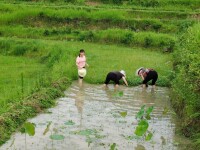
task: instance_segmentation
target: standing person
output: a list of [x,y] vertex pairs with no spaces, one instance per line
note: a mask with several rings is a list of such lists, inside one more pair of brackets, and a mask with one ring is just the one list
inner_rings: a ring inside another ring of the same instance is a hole
[[158,73],[153,69],[147,69],[146,67],[146,69],[143,67],[142,67],[136,70],[136,76],[138,76],[142,78],[143,82],[142,81],[143,87],[148,87],[148,84],[147,83],[151,80],[152,80],[152,84],[153,88],[155,88],[155,84],[158,78]]
[[106,79],[104,83],[106,83],[103,85],[107,86],[109,84],[110,80],[114,81],[115,83],[115,85],[116,89],[119,85],[119,80],[123,79],[123,80],[126,85],[127,86],[128,86],[128,82],[126,80],[126,74],[124,70],[120,70],[122,71],[118,71],[110,72],[108,73]]
[[79,80],[79,84],[82,85],[82,81],[83,79],[86,75],[87,71],[86,70],[86,66],[90,66],[86,63],[85,51],[82,49],[81,49],[77,58],[76,59],[76,63],[78,70]]

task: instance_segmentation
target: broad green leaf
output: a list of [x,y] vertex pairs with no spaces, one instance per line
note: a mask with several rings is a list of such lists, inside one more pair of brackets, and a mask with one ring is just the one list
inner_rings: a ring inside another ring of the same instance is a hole
[[154,108],[154,106],[149,107],[146,111],[146,114],[149,115],[150,115]]
[[147,141],[150,141],[152,139],[153,135],[151,132],[145,137],[146,142]]
[[53,140],[63,140],[65,137],[63,135],[53,134],[55,135],[51,135],[50,138]]
[[50,126],[52,122],[49,122],[47,125],[47,126],[44,132],[43,131],[43,135],[47,135],[46,134],[49,130]]
[[123,91],[121,91],[116,93],[113,95],[116,97],[122,97],[124,95]]
[[35,134],[35,124],[33,123],[27,122],[24,124],[25,132],[26,133],[30,136],[34,136]]
[[120,112],[120,115],[125,118],[127,115],[127,111],[123,112]]
[[145,120],[141,120],[136,128],[135,132],[134,133],[138,136],[143,136],[146,132],[148,128],[149,125],[147,121]]
[[68,121],[63,124],[68,125],[74,125],[75,123],[71,120]]
[[142,119],[143,115],[144,115],[144,111],[145,105],[143,105],[138,113],[137,112],[136,118],[137,120],[137,118]]
[[98,132],[94,129],[95,130],[90,129],[86,129],[86,130],[77,131],[73,132],[75,134],[88,136],[91,135],[96,135],[97,133]]
[[123,91],[121,91],[118,93],[119,97],[122,97],[124,95]]
[[114,143],[110,146],[110,150],[115,150],[116,144],[117,143]]

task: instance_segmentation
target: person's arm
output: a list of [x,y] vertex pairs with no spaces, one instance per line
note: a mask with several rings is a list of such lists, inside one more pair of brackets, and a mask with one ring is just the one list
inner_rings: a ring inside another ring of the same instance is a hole
[[[141,72],[140,76],[144,83],[144,81],[145,79],[142,73]],[[145,86],[147,85],[143,83],[142,85],[143,88],[147,87]]]
[[144,78],[143,74],[140,74],[140,76],[144,82]]
[[122,78],[123,80],[126,85],[127,86],[128,86],[128,82],[127,82],[125,77],[123,76]]

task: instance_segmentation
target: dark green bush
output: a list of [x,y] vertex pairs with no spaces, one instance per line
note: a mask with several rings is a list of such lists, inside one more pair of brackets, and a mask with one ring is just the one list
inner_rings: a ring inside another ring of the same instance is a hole
[[132,40],[133,42],[133,34],[129,33],[127,33],[127,35],[126,33],[122,39],[121,43],[125,44],[129,44],[127,45],[131,44]]
[[17,44],[14,48],[12,52],[11,53],[12,55],[19,56],[23,56],[30,48],[28,45],[24,44]]

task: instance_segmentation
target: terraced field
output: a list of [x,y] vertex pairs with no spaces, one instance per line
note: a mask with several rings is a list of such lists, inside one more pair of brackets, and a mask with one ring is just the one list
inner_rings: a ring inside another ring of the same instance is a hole
[[[14,109],[22,111],[19,107],[13,107],[18,102],[26,102],[25,98],[36,92],[52,86],[52,83],[64,77],[73,80],[77,79],[76,67],[74,62],[80,48],[85,49],[89,64],[88,75],[84,80],[89,83],[103,84],[106,73],[111,70],[118,70],[123,69],[127,71],[128,81],[131,85],[138,85],[141,81],[134,76],[135,69],[141,66],[155,68],[159,73],[158,86],[171,86],[171,82],[174,77],[172,54],[177,48],[180,37],[190,27],[194,24],[198,23],[200,18],[200,1],[196,0],[141,0],[119,1],[115,4],[110,0],[106,3],[100,0],[92,1],[76,0],[78,1],[44,0],[45,1],[0,0],[0,52],[1,74],[0,78],[1,86],[0,102],[4,107],[0,108],[0,123],[3,122],[0,128],[0,144],[4,143],[17,128],[32,114],[18,113],[18,118],[23,118],[22,121],[17,120],[9,121],[12,116],[8,113]],[[12,66],[12,71],[8,71],[7,65]]]

